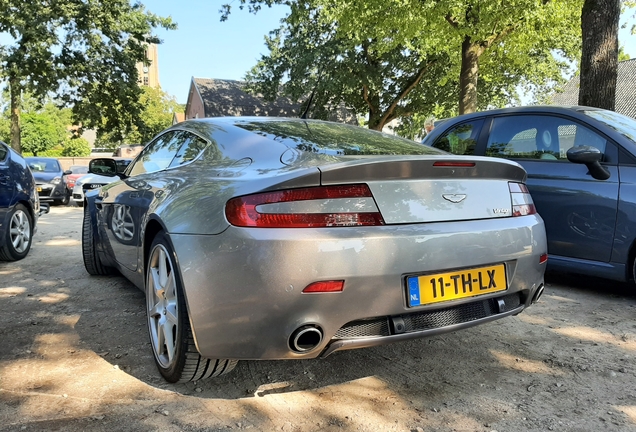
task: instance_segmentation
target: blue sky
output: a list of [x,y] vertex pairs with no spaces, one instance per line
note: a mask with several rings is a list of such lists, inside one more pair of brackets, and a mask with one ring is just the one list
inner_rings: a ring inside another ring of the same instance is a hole
[[[249,69],[256,64],[261,55],[268,53],[263,40],[269,31],[279,27],[281,18],[286,15],[287,7],[283,6],[265,7],[255,15],[247,11],[238,9],[239,0],[182,0],[178,2],[171,0],[141,0],[148,10],[161,16],[170,16],[178,25],[178,29],[170,31],[158,30],[157,34],[164,42],[158,46],[159,64],[159,78],[162,89],[182,103],[186,103],[191,77],[241,80]],[[232,13],[227,21],[220,22],[220,7],[226,3],[233,3]]]
[[[182,0],[178,2],[171,0],[141,0],[147,9],[161,16],[171,16],[178,25],[178,29],[171,31],[157,31],[159,36],[164,42],[158,47],[159,57],[159,72],[162,89],[176,98],[181,103],[186,103],[191,77],[241,80],[247,72],[267,50],[264,44],[264,37],[269,31],[279,27],[280,19],[285,16],[288,8],[284,6],[265,7],[256,14],[251,14],[246,10],[238,10],[239,0]],[[631,23],[628,28],[620,30],[619,41],[631,58],[636,58],[636,37],[629,34]],[[232,14],[226,22],[220,22],[219,8],[225,3],[233,3]],[[621,20],[622,24],[629,15],[633,15],[634,9]]]

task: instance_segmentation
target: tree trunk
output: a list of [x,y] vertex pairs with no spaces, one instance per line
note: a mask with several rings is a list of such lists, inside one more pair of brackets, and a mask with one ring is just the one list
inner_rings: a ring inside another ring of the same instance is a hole
[[475,112],[477,109],[478,96],[477,98],[477,88],[479,69],[479,57],[483,52],[483,48],[479,45],[472,42],[470,36],[466,36],[462,44],[462,56],[460,76],[460,88],[459,115]]
[[381,116],[374,113],[373,114],[371,110],[369,112],[369,117],[368,128],[372,130],[381,131],[383,131],[382,130],[384,126],[384,122],[382,122]]
[[581,18],[582,38],[581,72],[580,76],[579,105],[596,107],[611,110],[615,110],[618,52],[618,32],[620,12],[620,0],[584,0]]
[[21,87],[19,82],[19,78],[13,76],[9,78],[10,96],[10,119],[11,123],[10,127],[11,147],[17,152],[21,154],[21,132],[20,123],[21,101]]

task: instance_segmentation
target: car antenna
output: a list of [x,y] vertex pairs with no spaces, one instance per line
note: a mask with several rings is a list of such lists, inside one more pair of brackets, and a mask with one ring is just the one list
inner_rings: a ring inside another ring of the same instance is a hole
[[307,119],[307,116],[313,100],[316,88],[314,87],[311,94],[306,107],[304,111],[301,115],[300,118],[303,119]]
[[316,91],[317,88],[322,76],[322,70],[320,70],[318,74],[318,78],[309,98],[307,105],[303,113],[301,114],[300,118],[303,119],[307,119],[308,113],[314,98]]

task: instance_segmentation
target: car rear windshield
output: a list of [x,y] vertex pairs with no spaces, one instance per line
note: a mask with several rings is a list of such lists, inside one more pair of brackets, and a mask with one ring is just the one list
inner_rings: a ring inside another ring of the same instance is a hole
[[60,165],[57,160],[53,159],[37,158],[31,157],[26,159],[30,169],[35,172],[57,172],[61,171]]
[[315,121],[268,121],[264,122],[255,121],[236,123],[237,126],[302,151],[332,155],[412,155],[445,154],[441,151],[410,140],[356,126]]
[[583,111],[588,116],[593,118],[605,124],[630,140],[636,145],[636,120],[612,111],[600,110]]

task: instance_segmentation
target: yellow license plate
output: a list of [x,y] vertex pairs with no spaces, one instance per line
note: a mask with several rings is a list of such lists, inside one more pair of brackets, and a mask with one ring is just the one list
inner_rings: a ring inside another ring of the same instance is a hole
[[507,279],[505,273],[505,268],[503,264],[444,273],[407,277],[408,299],[408,306],[412,307],[470,297],[507,290]]

